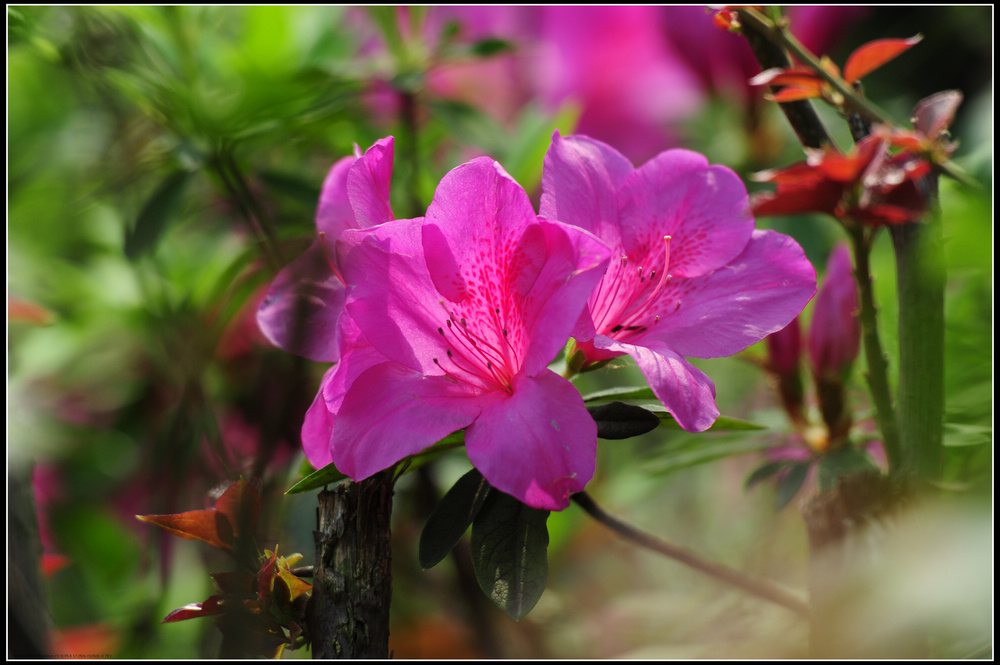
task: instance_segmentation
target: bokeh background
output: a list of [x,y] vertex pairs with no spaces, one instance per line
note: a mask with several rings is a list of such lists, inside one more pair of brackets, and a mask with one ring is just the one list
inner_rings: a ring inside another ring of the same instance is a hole
[[[586,134],[614,145],[638,164],[671,146],[697,150],[748,178],[753,172],[797,162],[803,154],[777,109],[745,82],[759,70],[739,36],[719,31],[703,7],[380,7],[8,7],[7,279],[8,289],[8,614],[51,627],[53,652],[172,659],[217,656],[219,634],[207,619],[160,625],[167,612],[213,593],[208,571],[227,569],[225,557],[204,544],[172,538],[133,518],[211,506],[211,490],[242,475],[262,479],[265,495],[258,542],[312,560],[315,494],[282,495],[304,472],[297,431],[325,368],[272,348],[256,329],[253,313],[275,271],[309,245],[320,184],[332,162],[389,134],[397,137],[393,208],[402,217],[422,214],[441,175],[471,157],[487,154],[500,161],[537,201],[543,157],[553,131]],[[924,35],[923,43],[864,79],[867,95],[902,124],[919,98],[956,88],[966,95],[951,132],[962,143],[954,159],[983,184],[977,190],[941,183],[947,261],[947,497],[879,551],[885,565],[864,579],[858,638],[892,646],[912,613],[931,620],[934,653],[951,656],[992,655],[992,195],[993,99],[992,7],[797,7],[787,10],[792,29],[807,46],[840,64],[857,45],[878,38]],[[537,607],[520,623],[508,619],[479,591],[462,554],[429,571],[419,570],[415,543],[433,503],[469,466],[460,451],[400,480],[395,497],[392,649],[397,657],[641,657],[696,658],[793,657],[805,654],[809,626],[793,615],[615,538],[574,506],[550,517],[549,584]],[[722,414],[768,426],[764,432],[689,434],[662,428],[637,439],[601,442],[597,476],[588,489],[602,505],[642,528],[741,570],[805,592],[806,544],[798,500],[775,512],[774,486],[742,487],[748,473],[789,434],[776,394],[758,365],[763,346],[736,358],[697,362],[715,380]],[[758,222],[796,237],[819,270],[842,233],[831,219],[803,217]],[[883,241],[873,254],[885,347],[895,354],[894,274],[890,246]],[[643,383],[636,369],[625,366],[583,377],[581,391]],[[859,365],[851,396],[860,419],[870,411]],[[818,108],[843,149],[851,144],[844,121]]]

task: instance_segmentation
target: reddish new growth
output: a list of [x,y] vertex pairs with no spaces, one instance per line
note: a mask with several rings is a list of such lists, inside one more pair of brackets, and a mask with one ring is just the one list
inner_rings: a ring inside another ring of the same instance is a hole
[[[289,567],[303,558],[298,554],[279,558],[276,546],[274,552],[266,550],[244,570],[210,573],[219,592],[199,603],[192,603],[173,611],[162,620],[166,623],[214,615],[217,627],[241,655],[276,656],[288,645],[298,646],[303,632],[306,595],[313,587],[295,575]],[[235,555],[246,545],[252,545],[253,531],[260,508],[260,494],[252,485],[241,479],[231,485],[218,499],[214,508],[176,514],[136,516],[140,520],[154,524],[182,538],[201,540]]]
[[[873,227],[918,221],[925,213],[928,197],[923,180],[931,171],[934,164],[943,164],[956,148],[947,131],[962,97],[958,91],[945,91],[922,100],[914,109],[913,130],[903,130],[877,125],[872,134],[859,142],[846,155],[829,146],[822,150],[807,150],[807,161],[784,169],[762,172],[754,179],[777,184],[775,192],[755,195],[750,202],[755,215],[772,216],[816,212],[829,214],[843,221],[854,220]],[[894,155],[890,148],[903,148]]]

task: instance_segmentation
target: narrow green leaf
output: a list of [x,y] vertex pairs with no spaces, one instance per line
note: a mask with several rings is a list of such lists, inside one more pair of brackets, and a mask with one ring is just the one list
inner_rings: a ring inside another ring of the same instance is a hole
[[619,401],[615,401],[601,406],[591,406],[587,408],[597,425],[597,432],[598,438],[616,440],[634,437],[647,433],[658,427],[660,423],[660,418],[648,410],[641,407]]
[[944,428],[944,445],[951,447],[968,446],[989,444],[993,441],[992,431],[992,427],[983,425],[964,424],[956,423],[945,423]]
[[510,138],[506,130],[488,115],[473,106],[456,100],[432,99],[429,104],[432,115],[445,125],[460,141],[480,147],[492,153],[505,153]]
[[819,483],[821,491],[831,489],[836,485],[838,479],[843,476],[860,471],[876,469],[875,465],[868,455],[864,452],[851,447],[844,447],[821,456],[819,463]]
[[473,523],[472,534],[472,556],[475,573],[481,588],[504,612],[516,620],[525,616],[535,605],[545,589],[548,571],[547,562],[548,533],[546,525],[549,511],[532,508],[501,491],[492,491],[487,497]]
[[747,478],[744,483],[744,491],[748,490],[757,484],[773,476],[782,470],[794,463],[789,460],[779,460],[764,464],[753,471]]
[[286,495],[302,493],[323,487],[344,480],[348,477],[337,470],[334,464],[330,463],[321,469],[315,471],[298,482],[285,492]]
[[807,461],[792,464],[786,475],[779,481],[775,501],[775,510],[779,511],[785,507],[794,497],[799,492],[807,477],[811,463]]
[[675,449],[668,449],[649,464],[650,473],[662,475],[728,457],[760,451],[772,446],[773,442],[762,440],[727,440],[712,442],[700,441],[698,437],[690,437],[699,445],[679,447]]
[[128,260],[134,260],[144,253],[154,248],[170,220],[178,208],[191,174],[187,171],[175,171],[165,178],[143,207],[133,228],[126,233],[124,251]]
[[[754,431],[767,429],[767,427],[751,422],[724,416],[719,416],[713,424],[707,431]],[[642,404],[644,408],[657,414],[664,425],[673,429],[682,429],[662,404]]]
[[514,50],[514,45],[509,41],[500,38],[492,37],[488,37],[475,42],[470,47],[470,53],[475,56],[480,57],[488,57]]
[[625,400],[656,399],[650,387],[616,387],[591,393],[583,397],[585,403],[607,400]]
[[422,569],[429,569],[441,561],[455,546],[467,530],[480,510],[491,488],[478,470],[472,469],[458,480],[439,502],[431,514],[421,534],[419,545],[419,560]]

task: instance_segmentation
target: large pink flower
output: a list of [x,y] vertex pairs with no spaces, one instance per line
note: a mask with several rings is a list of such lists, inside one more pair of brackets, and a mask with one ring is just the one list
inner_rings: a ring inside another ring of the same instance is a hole
[[592,235],[577,228],[538,218],[522,188],[494,161],[482,157],[453,170],[441,182],[425,218],[396,221],[364,231],[346,231],[338,244],[341,271],[349,287],[346,319],[359,343],[343,355],[344,370],[331,371],[302,431],[306,449],[328,448],[338,469],[356,480],[365,478],[463,428],[469,459],[493,486],[534,507],[559,510],[567,506],[570,494],[582,490],[595,471],[596,426],[574,386],[546,368],[565,342],[608,261],[608,248]]
[[718,415],[713,382],[684,357],[712,358],[733,355],[788,324],[816,292],[815,271],[796,242],[789,237],[769,231],[755,231],[745,187],[737,175],[725,167],[709,164],[702,155],[684,150],[665,151],[637,169],[611,146],[583,136],[562,138],[557,131],[545,160],[540,214],[592,231],[612,248],[612,262],[588,301],[590,317],[582,320],[574,335],[589,364],[625,354],[632,355],[654,392],[682,427],[696,432],[708,428]]
[[390,181],[392,172],[394,140],[391,136],[378,141],[362,155],[357,147],[355,156],[343,158],[334,164],[324,182],[316,215],[317,237],[307,251],[279,272],[257,310],[257,321],[261,330],[270,341],[284,350],[321,362],[335,362],[339,359],[341,342],[338,324],[344,306],[345,288],[335,257],[335,242],[346,229],[365,229],[393,219],[389,196]]

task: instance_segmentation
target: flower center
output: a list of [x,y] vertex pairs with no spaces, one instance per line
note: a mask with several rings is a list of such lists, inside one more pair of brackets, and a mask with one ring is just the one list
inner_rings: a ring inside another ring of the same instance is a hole
[[619,340],[642,333],[650,326],[659,322],[660,315],[656,314],[658,298],[663,288],[673,277],[669,274],[671,236],[663,236],[663,253],[648,252],[636,269],[629,268],[629,257],[624,254],[619,262],[611,266],[599,285],[597,292],[591,297],[590,306],[597,332]]
[[[486,391],[500,390],[512,394],[513,378],[520,364],[518,354],[508,338],[508,330],[502,323],[499,308],[491,308],[485,326],[479,326],[479,331],[469,324],[464,316],[458,316],[441,300],[441,305],[448,317],[444,326],[437,328],[445,345],[445,356],[431,359],[446,375],[458,382]],[[484,330],[498,331],[491,340],[484,334]]]

